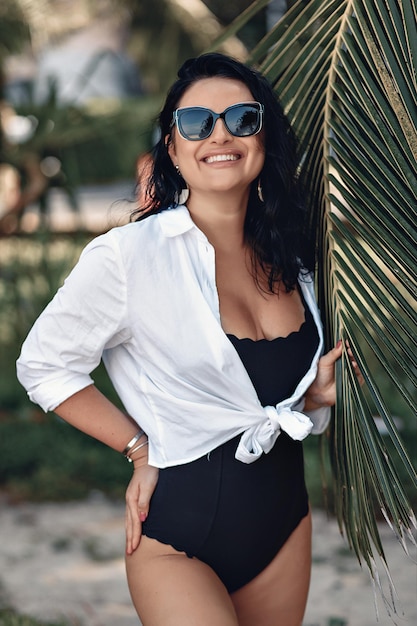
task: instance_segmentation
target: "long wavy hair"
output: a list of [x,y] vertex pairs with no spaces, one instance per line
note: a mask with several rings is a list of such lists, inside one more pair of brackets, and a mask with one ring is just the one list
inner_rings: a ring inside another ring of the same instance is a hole
[[[264,105],[264,137],[265,162],[259,178],[252,182],[249,197],[244,229],[245,240],[251,248],[255,275],[259,280],[259,269],[264,273],[270,291],[274,293],[281,282],[289,292],[295,288],[300,272],[313,270],[314,261],[313,239],[306,231],[306,219],[301,182],[297,174],[299,159],[296,137],[268,81],[257,71],[246,66],[233,58],[217,53],[208,53],[186,61],[178,71],[178,78],[169,91],[159,118],[159,139],[154,147],[145,183],[146,187],[141,195],[145,200],[144,204],[132,213],[131,219],[138,221],[160,212],[176,204],[176,200],[185,183],[175,170],[167,149],[166,136],[172,142],[173,130],[172,124],[173,114],[184,92],[195,82],[205,78],[217,77],[239,80],[248,87],[254,99]],[[257,189],[259,181],[261,185],[263,200],[260,200]]]

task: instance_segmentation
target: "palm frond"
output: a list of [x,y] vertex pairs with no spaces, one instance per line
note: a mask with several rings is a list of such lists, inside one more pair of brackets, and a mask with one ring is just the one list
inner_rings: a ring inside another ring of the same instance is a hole
[[227,29],[216,38],[212,44],[206,51],[207,52],[220,49],[224,42],[241,30],[256,14],[270,2],[270,0],[256,0],[246,9],[229,25]]
[[[337,367],[337,400],[329,440],[333,471],[336,511],[340,526],[361,562],[365,562],[376,579],[374,551],[386,562],[376,522],[376,509],[380,510],[404,545],[416,526],[412,505],[399,477],[399,466],[406,472],[413,487],[417,489],[417,474],[401,436],[384,387],[375,380],[372,363],[377,362],[404,402],[407,421],[414,429],[417,412],[417,344],[416,287],[417,147],[417,7],[413,0],[299,0],[252,51],[248,62],[256,63],[274,86],[300,140],[303,156],[302,172],[309,190],[310,225],[318,231],[319,255],[318,290],[330,347],[338,337],[347,340],[354,353],[366,381],[365,387],[359,387],[346,351]],[[383,419],[388,436],[382,436],[376,425],[375,414]]]

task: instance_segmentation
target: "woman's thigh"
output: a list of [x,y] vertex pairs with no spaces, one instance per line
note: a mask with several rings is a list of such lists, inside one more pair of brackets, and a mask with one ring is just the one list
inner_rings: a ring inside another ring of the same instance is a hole
[[231,595],[232,600],[238,617],[238,626],[295,626],[301,626],[305,610],[310,582],[311,560],[311,512],[298,525],[272,562],[255,578],[243,587]]
[[126,556],[126,565],[129,588],[134,605],[144,626],[235,626],[239,624],[231,599],[224,586],[211,568],[197,559],[191,558],[169,546],[143,535],[138,549],[130,556]]

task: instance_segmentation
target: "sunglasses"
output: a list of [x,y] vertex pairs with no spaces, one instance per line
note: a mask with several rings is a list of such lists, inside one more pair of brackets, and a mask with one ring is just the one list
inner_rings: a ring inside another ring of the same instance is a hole
[[227,130],[232,135],[236,137],[244,137],[256,135],[261,130],[263,117],[264,107],[260,102],[244,102],[235,104],[226,108],[222,113],[216,113],[209,109],[204,107],[187,107],[179,108],[174,111],[171,127],[175,124],[181,136],[185,139],[191,141],[198,141],[208,138],[212,133],[216,123],[219,118],[223,120]]

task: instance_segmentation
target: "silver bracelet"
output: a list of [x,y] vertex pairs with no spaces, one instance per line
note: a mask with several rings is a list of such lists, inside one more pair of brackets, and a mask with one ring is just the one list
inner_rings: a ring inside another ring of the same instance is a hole
[[133,460],[130,456],[143,447],[149,444],[148,439],[146,441],[142,443],[137,446],[126,455],[127,460],[131,463]]
[[143,430],[139,428],[139,430],[135,435],[128,443],[124,450],[123,450],[122,454],[127,457],[127,456],[132,449],[140,438],[145,434]]

